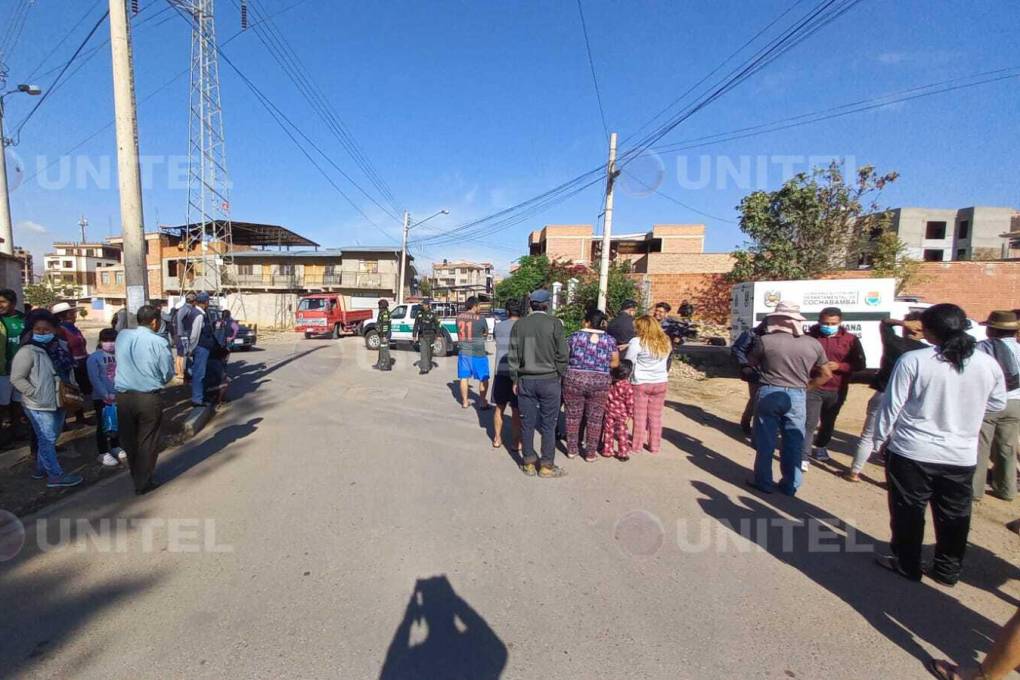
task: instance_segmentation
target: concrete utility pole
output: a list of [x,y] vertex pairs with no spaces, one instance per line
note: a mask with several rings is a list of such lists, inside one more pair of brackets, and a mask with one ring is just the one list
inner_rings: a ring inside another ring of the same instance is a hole
[[0,244],[0,252],[13,255],[13,229],[8,188],[5,149],[7,145],[7,141],[4,135],[3,120],[4,109],[3,98],[0,96],[0,236],[3,240]]
[[136,327],[135,313],[148,300],[148,286],[138,147],[137,117],[135,102],[132,56],[126,4],[124,0],[109,0],[109,20],[110,24],[119,184],[126,296],[127,320],[129,327]]
[[397,303],[401,305],[404,301],[404,294],[406,259],[408,234],[410,226],[410,218],[409,211],[404,210],[403,219],[402,242],[399,277],[399,287],[397,293]]
[[604,225],[602,239],[601,259],[597,307],[607,313],[607,296],[613,208],[613,195],[615,178],[618,174],[616,167],[617,132],[613,132],[610,136],[610,142],[609,157],[607,167],[607,180]]
[[78,223],[80,227],[81,231],[81,243],[83,244],[87,242],[86,235],[86,231],[88,224],[88,220],[83,214]]

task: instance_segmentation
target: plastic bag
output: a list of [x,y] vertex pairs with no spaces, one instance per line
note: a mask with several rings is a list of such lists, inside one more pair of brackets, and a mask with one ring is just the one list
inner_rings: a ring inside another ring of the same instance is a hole
[[118,422],[116,405],[108,404],[103,406],[101,417],[103,431],[107,433],[114,433],[118,431]]

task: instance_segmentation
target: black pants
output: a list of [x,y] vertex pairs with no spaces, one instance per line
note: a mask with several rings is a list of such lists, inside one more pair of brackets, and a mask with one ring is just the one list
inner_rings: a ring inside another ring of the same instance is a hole
[[913,461],[890,450],[887,457],[886,471],[892,536],[890,543],[891,550],[908,576],[921,579],[921,554],[924,535],[926,506],[931,503],[936,537],[935,552],[931,570],[939,579],[952,583],[959,579],[969,533],[972,502],[972,483],[975,467],[938,464]]
[[106,433],[103,428],[103,419],[102,415],[105,402],[101,400],[93,400],[96,423],[96,433],[97,453],[100,455],[111,452],[111,448],[119,446],[118,432]]
[[428,373],[432,367],[432,353],[433,349],[432,345],[436,338],[436,334],[422,334],[419,338],[419,368],[421,372]]
[[532,378],[520,378],[518,382],[518,400],[522,423],[523,459],[525,463],[535,464],[539,459],[534,448],[534,435],[537,428],[541,435],[541,465],[547,467],[554,466],[556,440],[556,430],[561,404],[561,384],[559,378],[536,379]]
[[826,447],[831,440],[836,420],[845,400],[847,395],[846,391],[831,391],[814,389],[808,391],[806,397],[806,413],[804,451],[804,457],[810,456],[812,444],[818,447]]
[[126,452],[136,492],[142,490],[151,482],[156,462],[160,427],[163,413],[163,408],[160,392],[148,393],[128,391],[118,393],[116,398],[118,414],[119,434],[122,446]]

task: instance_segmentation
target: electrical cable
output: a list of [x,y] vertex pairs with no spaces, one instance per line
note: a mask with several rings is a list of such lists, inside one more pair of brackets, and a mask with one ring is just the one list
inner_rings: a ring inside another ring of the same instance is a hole
[[586,51],[587,59],[589,64],[602,126],[605,134],[605,138],[609,139],[609,132],[598,81],[594,64],[590,42],[581,0],[577,0],[577,5]]

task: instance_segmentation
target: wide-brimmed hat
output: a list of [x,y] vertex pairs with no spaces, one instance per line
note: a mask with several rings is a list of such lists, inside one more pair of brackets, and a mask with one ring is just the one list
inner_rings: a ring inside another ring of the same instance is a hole
[[51,314],[57,315],[75,309],[72,305],[66,302],[61,302],[54,304],[50,310]]
[[995,310],[990,313],[987,320],[980,325],[1001,330],[1016,330],[1020,329],[1020,323],[1015,312],[1007,310]]
[[806,319],[800,312],[800,306],[795,304],[784,302],[779,302],[773,310],[766,315],[769,317],[778,316],[792,319],[796,321],[804,322]]

